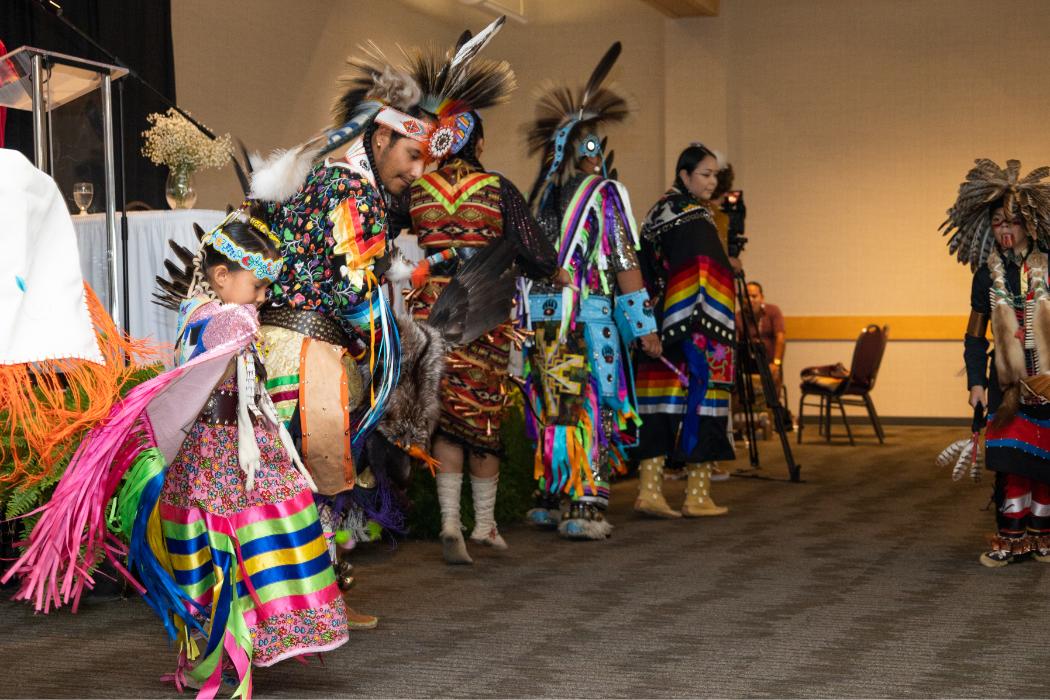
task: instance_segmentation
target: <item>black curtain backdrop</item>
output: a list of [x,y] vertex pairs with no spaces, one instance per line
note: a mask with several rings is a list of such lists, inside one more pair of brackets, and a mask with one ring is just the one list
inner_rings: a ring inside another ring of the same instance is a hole
[[[170,0],[59,0],[65,18],[128,65],[169,99],[176,100]],[[55,111],[52,121],[56,179],[73,212],[77,210],[72,201],[72,182],[91,181],[95,186],[95,198],[91,211],[102,211],[104,206],[101,141],[102,125],[99,93],[81,98]],[[148,113],[166,111],[166,106],[132,76],[120,80],[124,85],[124,143],[126,170],[127,202],[142,201],[154,208],[165,208],[164,187],[166,168],[154,165],[140,154]],[[105,63],[111,62],[34,0],[0,0],[0,37],[9,52],[26,45]],[[32,160],[32,126],[30,112],[8,110],[5,147],[19,150]],[[117,140],[120,134],[118,88],[113,86],[113,113]],[[117,207],[120,202],[119,143],[114,144],[117,165]]]

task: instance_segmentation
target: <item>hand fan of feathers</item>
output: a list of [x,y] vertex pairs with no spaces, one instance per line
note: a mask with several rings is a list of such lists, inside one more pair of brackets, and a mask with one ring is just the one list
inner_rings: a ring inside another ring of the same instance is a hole
[[1017,213],[1025,223],[1028,233],[1044,248],[1050,247],[1050,183],[1043,182],[1050,174],[1050,167],[1045,166],[1037,168],[1020,179],[1020,161],[1008,159],[1005,170],[989,159],[978,159],[959,188],[957,200],[947,213],[947,218],[939,227],[942,235],[949,236],[948,249],[958,260],[974,269],[985,263],[994,243],[989,206],[1001,198],[1007,211]]
[[433,305],[427,322],[440,332],[443,339],[451,346],[468,344],[482,335],[508,320],[515,291],[515,278],[511,266],[516,253],[515,246],[504,238],[495,243],[484,247],[463,265]]

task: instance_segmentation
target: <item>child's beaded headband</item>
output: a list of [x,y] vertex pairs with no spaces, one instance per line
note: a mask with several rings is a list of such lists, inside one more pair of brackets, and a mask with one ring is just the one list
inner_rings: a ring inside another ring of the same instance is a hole
[[259,279],[274,283],[278,277],[283,264],[283,258],[268,258],[259,253],[249,252],[229,238],[222,230],[234,219],[247,224],[270,239],[278,247],[280,242],[267,225],[263,221],[251,216],[242,208],[230,212],[222,222],[202,239],[201,245],[209,245],[229,260],[238,264],[244,269],[253,273]]

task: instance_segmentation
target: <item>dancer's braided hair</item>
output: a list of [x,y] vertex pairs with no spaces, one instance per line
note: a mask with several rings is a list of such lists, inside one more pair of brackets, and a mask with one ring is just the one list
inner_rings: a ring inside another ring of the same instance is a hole
[[[208,281],[208,272],[216,266],[221,265],[229,267],[232,261],[209,244],[202,243],[193,259],[193,273],[190,286],[187,292],[187,297],[204,295],[213,300],[218,298]],[[235,218],[222,226],[222,232],[235,243],[250,253],[258,253],[268,257],[278,257],[279,252],[275,243],[267,234],[259,230],[250,223]],[[265,211],[261,204],[253,204],[245,212],[251,219],[264,220]]]

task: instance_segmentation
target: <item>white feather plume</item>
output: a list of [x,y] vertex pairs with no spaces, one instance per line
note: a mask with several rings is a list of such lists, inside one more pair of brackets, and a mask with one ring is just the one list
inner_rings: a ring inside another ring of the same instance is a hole
[[394,246],[391,256],[391,264],[385,275],[388,280],[396,284],[408,281],[415,267],[413,263],[407,259],[403,252],[398,248]]
[[263,201],[281,202],[291,198],[305,181],[322,147],[323,140],[316,140],[288,150],[275,150],[268,158],[262,159],[256,152],[249,156],[252,167],[250,198]]
[[450,62],[449,66],[450,70],[457,68],[462,62],[471,60],[492,40],[502,27],[505,21],[505,16],[501,16],[495,20],[475,36],[465,43],[460,48]]

